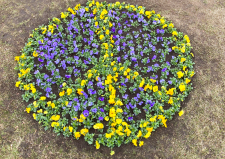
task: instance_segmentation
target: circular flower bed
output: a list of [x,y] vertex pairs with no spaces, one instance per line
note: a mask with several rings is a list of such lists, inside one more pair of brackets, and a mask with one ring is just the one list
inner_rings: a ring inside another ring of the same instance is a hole
[[193,67],[193,55],[191,52],[191,44],[188,36],[178,32],[172,23],[166,20],[154,11],[146,11],[144,7],[117,2],[114,4],[101,3],[92,1],[88,1],[85,7],[77,5],[73,8],[68,8],[67,12],[61,13],[61,18],[53,18],[48,25],[43,25],[35,29],[22,51],[22,55],[15,58],[19,65],[15,69],[20,71],[18,74],[19,81],[15,85],[21,90],[25,90],[25,94],[22,96],[24,101],[30,102],[26,109],[28,113],[32,112],[35,120],[39,121],[46,129],[53,127],[54,132],[58,134],[62,133],[65,136],[73,135],[75,139],[83,138],[90,144],[94,144],[98,150],[101,144],[111,148],[120,146],[131,142],[136,146],[142,146],[144,142],[142,138],[149,138],[152,132],[160,126],[167,127],[166,120],[171,120],[173,115],[180,110],[180,104],[188,95],[192,89],[190,81],[194,74]]

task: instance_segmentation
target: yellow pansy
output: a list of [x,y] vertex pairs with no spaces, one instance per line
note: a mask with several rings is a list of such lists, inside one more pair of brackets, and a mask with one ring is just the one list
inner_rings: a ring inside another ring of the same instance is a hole
[[161,119],[161,121],[166,128],[167,126],[166,121],[168,120],[166,119],[165,118],[163,115],[158,115],[158,119]]
[[38,107],[36,100],[35,102],[34,100],[33,104],[35,108]]
[[76,11],[75,13],[73,9],[69,7],[68,10],[70,12],[75,15],[76,13]]
[[173,31],[172,34],[173,36],[177,36],[178,35],[177,31]]
[[67,84],[65,82],[61,85],[63,85],[64,88]]
[[71,126],[69,126],[69,131],[72,132],[73,131],[73,127]]
[[146,86],[145,84],[144,91],[146,91],[148,89],[152,90],[152,85],[147,84]]
[[153,127],[149,128],[148,126],[146,129],[148,132],[152,132],[153,131]]
[[173,27],[172,28],[175,26],[171,23],[170,22],[169,27]]
[[81,135],[80,132],[74,132],[74,136],[77,140]]
[[182,78],[184,75],[185,74],[181,71],[179,71],[178,73],[177,71],[178,78]]
[[169,104],[173,104],[173,99],[174,98],[170,97],[168,103]]
[[15,61],[19,61],[19,57],[21,56],[15,56]]
[[165,24],[164,24],[162,28],[164,29],[165,28],[169,25]]
[[116,113],[122,113],[124,111],[122,109],[118,108],[116,111]]
[[80,129],[82,130],[80,131],[82,135],[86,136],[85,135],[90,131],[86,128],[82,128],[84,129]]
[[35,57],[39,56],[38,55],[38,54],[35,50],[33,53],[34,58]]
[[137,139],[133,139],[132,142],[136,147],[137,145]]
[[180,62],[182,63],[182,62],[186,61],[186,58],[181,58]]
[[185,87],[184,83],[181,83],[179,86],[179,88],[181,92],[185,91]]
[[158,86],[153,86],[153,92],[157,92],[158,90]]
[[90,73],[88,74],[88,78],[90,78],[94,75],[91,73]]
[[109,117],[107,116],[104,118],[107,122],[109,119]]
[[191,81],[191,80],[187,78],[185,80],[186,85],[187,84]]
[[36,88],[31,88],[33,95],[36,91]]
[[142,133],[140,129],[137,135],[137,136],[139,139],[142,135]]
[[116,123],[119,124],[123,123],[122,122],[122,119],[116,119]]
[[70,95],[72,93],[72,89],[70,88],[68,88],[67,91],[67,95]]
[[101,123],[97,123],[92,127],[95,129],[103,129],[104,127],[105,126]]
[[86,84],[86,80],[82,80],[81,82],[81,86],[84,86]]
[[59,123],[57,122],[52,122],[51,125],[52,127],[59,126]]
[[146,135],[143,137],[146,138],[146,139],[150,137],[151,133],[151,132],[148,131]]
[[190,40],[188,36],[186,35],[183,37],[185,38],[187,43],[190,43]]
[[63,127],[64,132],[65,131],[67,127]]
[[183,54],[185,51],[185,46],[184,46],[180,49]]
[[78,90],[77,88],[77,92],[79,95],[83,95],[82,91],[83,93],[83,91],[80,87]]
[[110,103],[108,104],[114,104],[115,102],[114,98],[110,98],[108,102]]
[[26,108],[27,113],[30,113],[31,108]]
[[36,119],[36,115],[37,114],[33,113],[33,118]]
[[172,95],[173,95],[175,88],[170,88],[167,92],[167,94]]
[[85,120],[87,118],[82,114],[81,113],[80,118]]
[[100,35],[99,39],[102,40],[104,37],[104,35]]
[[139,143],[139,147],[143,146],[144,142],[145,141],[140,141]]
[[65,93],[65,91],[63,91],[59,93],[59,96],[63,96]]
[[118,99],[114,105],[122,106],[124,104],[119,100]]
[[51,101],[48,101],[47,104],[49,107],[51,105]]
[[145,79],[143,77],[142,80],[140,84],[139,83],[139,87],[143,87],[144,83],[145,83]]
[[181,116],[184,114],[184,111],[182,110],[178,113],[180,117]]
[[51,103],[51,107],[54,108],[55,108],[55,104],[53,103]]
[[58,121],[60,119],[60,115],[53,115],[51,118],[51,120]]
[[39,99],[43,101],[47,99],[45,98],[47,97],[44,96],[40,97],[41,98]]
[[155,117],[151,117],[150,120],[151,122],[155,122],[156,121],[156,117],[158,116],[153,116]]
[[107,138],[111,138],[112,134],[110,133],[111,134],[106,133],[105,136]]
[[111,61],[111,66],[115,66],[114,65],[116,62],[114,60],[112,63]]
[[165,20],[163,16],[160,20],[160,23],[163,24],[165,23]]
[[96,149],[99,149],[100,147],[100,145],[96,139]]
[[139,12],[139,14],[144,14],[144,9],[141,9]]
[[109,27],[112,27],[113,26],[111,22],[109,22]]
[[21,82],[22,81],[17,81],[15,85],[16,87],[20,87],[19,86]]
[[111,117],[115,117],[116,116],[116,112],[114,107],[113,106],[110,110],[109,115]]
[[68,16],[68,13],[65,13],[61,12],[61,18],[64,19]]
[[190,75],[191,77],[195,74],[193,70]]
[[36,111],[38,112],[36,113],[42,113],[44,111],[41,109]]
[[80,4],[78,4],[73,8],[76,10],[78,10],[80,6]]
[[53,18],[53,21],[58,24],[58,23],[62,22],[57,18]]

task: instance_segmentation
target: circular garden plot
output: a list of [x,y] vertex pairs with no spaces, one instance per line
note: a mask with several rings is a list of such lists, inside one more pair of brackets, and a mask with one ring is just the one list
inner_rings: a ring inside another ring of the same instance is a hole
[[47,129],[53,126],[53,131],[58,134],[62,133],[65,136],[72,136],[76,139],[82,138],[90,144],[94,144],[98,150],[101,144],[111,148],[120,146],[131,142],[136,146],[140,146],[144,145],[143,138],[150,138],[152,131],[156,130],[159,126],[167,127],[167,120],[171,120],[174,114],[180,111],[180,104],[188,95],[192,89],[191,82],[191,78],[194,74],[193,67],[193,55],[191,52],[191,44],[188,36],[178,32],[172,23],[166,20],[154,11],[148,11],[143,7],[117,2],[113,4],[103,3],[88,1],[86,6],[77,5],[73,8],[69,8],[67,12],[61,13],[61,18],[53,18],[48,25],[42,25],[35,29],[28,40],[28,42],[22,50],[22,55],[15,58],[19,65],[15,68],[19,71],[16,86],[21,90],[25,90],[25,94],[22,96],[24,100],[30,103],[27,107],[26,111],[33,114],[33,118],[43,125]]

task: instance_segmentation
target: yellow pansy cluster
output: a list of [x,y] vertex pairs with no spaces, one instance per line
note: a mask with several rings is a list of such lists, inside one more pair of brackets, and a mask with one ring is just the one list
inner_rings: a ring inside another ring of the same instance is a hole
[[105,126],[101,123],[97,123],[92,127],[95,129],[103,129],[104,127]]
[[18,73],[18,77],[20,78],[20,77],[24,76],[30,72],[30,68],[25,69],[27,70],[21,69],[20,72],[22,73]]

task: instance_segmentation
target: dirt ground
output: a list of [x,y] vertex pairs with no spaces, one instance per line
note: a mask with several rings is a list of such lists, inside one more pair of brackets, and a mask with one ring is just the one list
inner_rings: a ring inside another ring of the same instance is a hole
[[124,1],[131,4],[144,6],[149,10],[154,10],[173,22],[175,27],[189,36],[193,47],[193,52],[195,56],[195,68],[196,74],[193,79],[194,89],[189,96],[188,100],[183,104],[185,113],[182,117],[176,116],[172,121],[168,122],[168,128],[160,128],[155,131],[149,139],[143,141],[146,143],[140,148],[130,145],[124,145],[120,148],[115,148],[115,155],[111,157],[109,149],[103,146],[97,151],[94,146],[89,146],[83,141],[58,136],[50,130],[46,131],[34,120],[31,115],[24,112],[26,105],[22,100],[22,92],[17,89],[14,85],[17,80],[17,72],[13,69],[16,65],[14,57],[20,55],[20,51],[27,40],[29,35],[34,28],[42,24],[46,24],[50,18],[59,17],[61,11],[66,11],[68,7],[72,7],[79,3],[83,4],[87,1],[63,0],[0,0],[0,94],[0,158],[59,158],[118,158],[144,158],[148,159],[169,158],[186,158],[190,159],[199,158],[225,158],[225,99],[225,45],[225,0],[146,0],[138,1],[132,0]]

